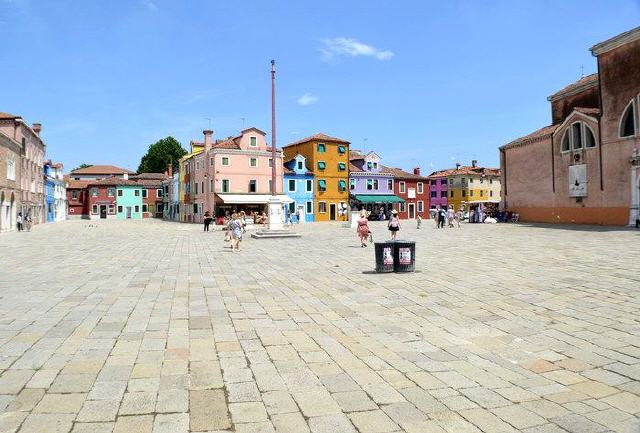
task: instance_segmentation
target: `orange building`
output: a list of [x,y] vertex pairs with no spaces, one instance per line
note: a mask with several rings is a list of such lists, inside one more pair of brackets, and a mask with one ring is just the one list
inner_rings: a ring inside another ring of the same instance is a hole
[[293,158],[298,154],[305,157],[309,169],[313,172],[315,181],[315,188],[314,205],[316,221],[347,221],[348,215],[349,193],[348,188],[349,168],[349,142],[340,138],[332,137],[322,133],[314,135],[287,145],[283,147],[285,161]]

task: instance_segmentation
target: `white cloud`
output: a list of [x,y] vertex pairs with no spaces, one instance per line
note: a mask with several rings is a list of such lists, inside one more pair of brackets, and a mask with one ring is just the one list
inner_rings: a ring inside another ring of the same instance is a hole
[[153,0],[142,0],[143,5],[148,9],[151,11],[156,11],[159,9]]
[[349,57],[364,56],[374,57],[379,60],[383,61],[391,59],[395,54],[389,50],[382,50],[358,41],[356,39],[341,37],[335,37],[337,38],[326,39],[322,40],[324,47],[320,49],[324,61],[333,61],[338,56],[345,56]]
[[319,99],[319,98],[309,93],[305,93],[299,97],[297,101],[299,105],[306,106],[306,105],[310,105],[316,103]]

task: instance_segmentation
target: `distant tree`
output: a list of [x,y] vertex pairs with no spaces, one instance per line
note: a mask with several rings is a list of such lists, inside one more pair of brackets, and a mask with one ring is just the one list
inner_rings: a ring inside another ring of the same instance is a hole
[[148,172],[149,173],[162,173],[166,171],[170,162],[171,162],[174,168],[177,168],[178,160],[188,152],[182,147],[181,143],[174,138],[170,136],[160,140],[155,143],[150,145],[148,151],[141,159],[138,169],[138,173]]
[[79,165],[79,166],[72,170],[73,171],[74,171],[85,168],[91,167],[94,165],[90,164],[83,163]]

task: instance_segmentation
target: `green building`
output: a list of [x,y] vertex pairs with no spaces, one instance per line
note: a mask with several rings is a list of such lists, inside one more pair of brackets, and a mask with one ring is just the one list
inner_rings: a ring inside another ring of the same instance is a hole
[[116,195],[117,219],[142,219],[142,187],[135,182],[127,179],[123,179],[118,182]]

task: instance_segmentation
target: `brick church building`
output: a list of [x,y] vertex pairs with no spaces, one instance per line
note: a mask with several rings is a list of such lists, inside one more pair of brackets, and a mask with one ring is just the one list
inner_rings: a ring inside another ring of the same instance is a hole
[[519,213],[521,221],[613,225],[634,225],[638,222],[640,146],[640,26],[591,47],[591,51],[597,60],[597,73],[583,78],[550,96],[552,124],[500,147],[503,192],[502,205],[505,209]]

